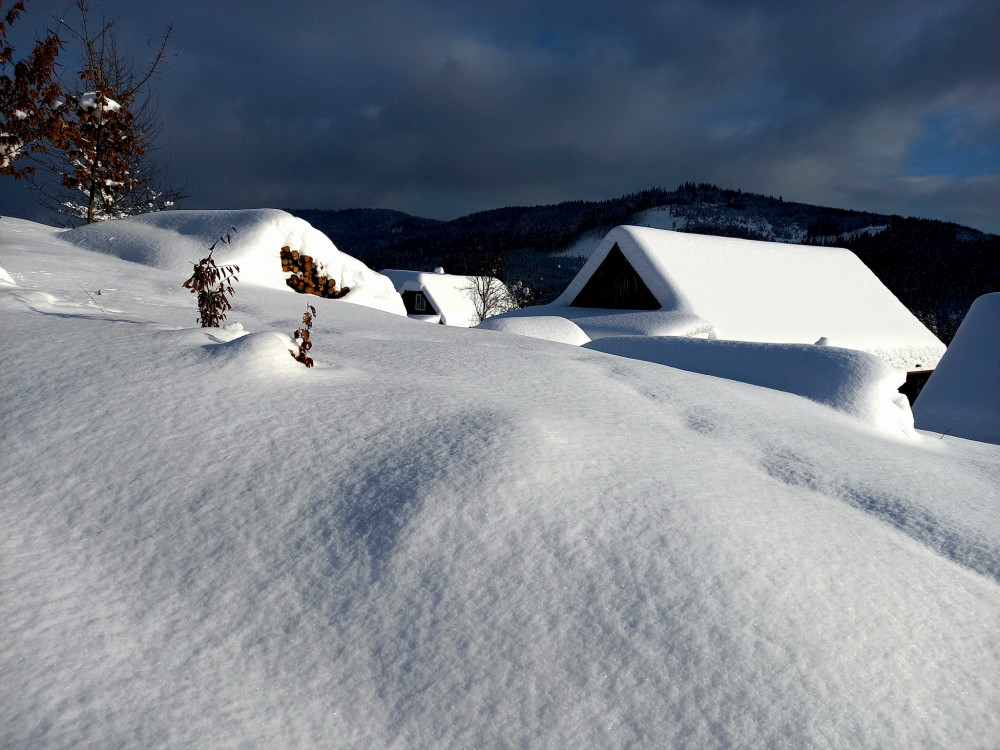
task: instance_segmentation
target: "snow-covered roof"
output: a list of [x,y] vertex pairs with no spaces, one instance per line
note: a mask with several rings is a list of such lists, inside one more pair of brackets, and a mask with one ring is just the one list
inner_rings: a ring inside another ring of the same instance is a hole
[[[903,305],[855,255],[846,249],[795,245],[690,234],[652,228],[622,226],[611,230],[561,296],[549,306],[529,308],[512,315],[554,314],[574,320],[591,338],[625,334],[709,336],[729,340],[775,343],[822,343],[865,351],[881,357],[891,365],[909,370],[934,368],[946,347]],[[661,307],[657,310],[601,310],[572,305],[616,245]]]
[[914,403],[913,410],[916,427],[980,441],[1000,444],[1000,293],[991,293],[977,298],[964,319],[947,351]]
[[[474,277],[436,272],[432,273],[406,270],[386,269],[380,272],[391,280],[397,292],[401,294],[406,291],[421,292],[430,302],[443,324],[461,327],[472,327],[480,322],[476,310],[473,294],[470,289]],[[411,315],[411,317],[430,320],[434,317]]]

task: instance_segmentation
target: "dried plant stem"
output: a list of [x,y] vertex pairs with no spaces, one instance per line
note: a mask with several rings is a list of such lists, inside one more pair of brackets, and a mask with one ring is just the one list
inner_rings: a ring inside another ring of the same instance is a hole
[[80,286],[85,292],[91,300],[101,311],[110,321],[111,319],[110,315],[104,309],[96,300],[92,294],[84,287]]
[[313,359],[308,354],[312,347],[312,343],[310,335],[313,320],[316,314],[315,306],[307,305],[307,309],[302,318],[302,326],[293,333],[293,337],[298,347],[298,352],[290,351],[290,353],[296,361],[302,362],[308,369],[314,365]]

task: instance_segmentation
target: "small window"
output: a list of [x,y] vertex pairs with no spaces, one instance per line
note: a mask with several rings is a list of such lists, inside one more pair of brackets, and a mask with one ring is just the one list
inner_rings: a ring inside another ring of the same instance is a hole
[[426,300],[423,294],[419,292],[417,292],[414,297],[414,307],[415,311],[420,312],[426,312]]

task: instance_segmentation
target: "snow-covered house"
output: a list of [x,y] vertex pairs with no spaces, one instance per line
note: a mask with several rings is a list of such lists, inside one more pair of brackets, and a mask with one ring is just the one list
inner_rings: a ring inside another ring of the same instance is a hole
[[966,315],[945,355],[912,406],[916,427],[975,440],[1000,444],[1000,328],[1000,293],[990,293],[977,298]]
[[945,351],[945,346],[911,313],[854,254],[846,249],[795,245],[709,236],[623,225],[611,230],[561,296],[550,304],[511,312],[509,316],[553,315],[573,320],[591,339],[622,335],[685,336],[753,342],[828,345],[871,352],[895,367],[910,372],[932,370]]
[[[408,317],[430,322],[459,327],[472,327],[480,322],[476,307],[474,287],[474,277],[447,274],[439,267],[434,273],[390,269],[382,270],[381,274],[389,278],[402,298]],[[506,289],[499,280],[491,279],[495,287],[508,296]]]

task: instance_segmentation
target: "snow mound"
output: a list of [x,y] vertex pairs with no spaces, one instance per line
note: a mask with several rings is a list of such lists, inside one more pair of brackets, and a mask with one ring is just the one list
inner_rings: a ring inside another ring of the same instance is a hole
[[585,346],[590,349],[633,359],[638,359],[799,395],[854,417],[879,430],[895,434],[914,436],[913,419],[906,397],[897,391],[905,380],[905,373],[889,366],[880,359],[864,352],[836,347],[792,344],[772,344],[670,337],[634,337],[604,337]]
[[1000,293],[990,293],[976,299],[962,323],[948,349],[918,397],[913,408],[916,427],[985,442],[1000,444]]
[[11,285],[16,285],[16,283],[6,270],[0,265],[0,283]]
[[253,372],[270,376],[283,372],[294,373],[305,368],[296,362],[289,352],[297,351],[297,346],[288,335],[274,331],[268,331],[239,336],[228,341],[206,344],[201,351],[201,358],[209,360],[208,365],[215,367],[236,367],[244,375]]
[[476,328],[499,331],[579,346],[587,343],[591,340],[577,324],[565,318],[557,316],[534,316],[530,317],[510,317],[506,318],[498,317],[489,318],[480,323]]
[[592,340],[607,337],[636,335],[647,336],[662,336],[715,337],[714,325],[698,315],[683,311],[669,310],[645,311],[629,311],[571,307],[553,303],[548,305],[534,306],[498,315],[495,319],[534,319],[539,321],[552,317],[570,320]]
[[[119,220],[96,223],[64,232],[61,238],[77,246],[157,268],[182,273],[189,271],[194,263],[207,255],[209,247],[216,243],[212,256],[218,265],[234,264],[240,266],[239,282],[280,289],[289,289],[284,282],[288,275],[282,271],[279,252],[283,246],[310,256],[323,267],[323,273],[351,290],[342,300],[405,316],[402,302],[389,280],[352,257],[339,251],[328,237],[305,221],[278,209],[247,209],[226,211],[167,211]],[[229,234],[231,243],[219,242],[220,237]]]

